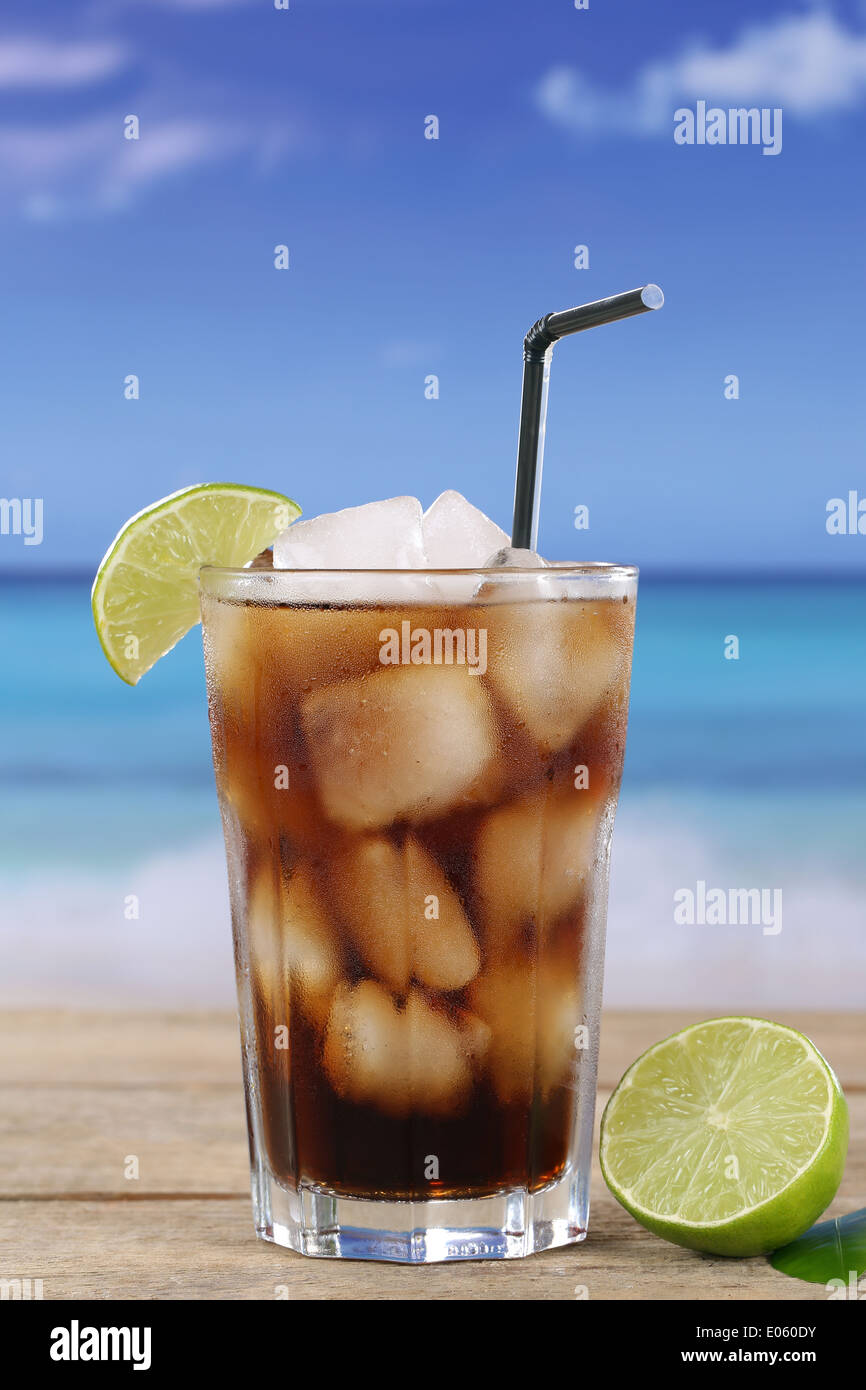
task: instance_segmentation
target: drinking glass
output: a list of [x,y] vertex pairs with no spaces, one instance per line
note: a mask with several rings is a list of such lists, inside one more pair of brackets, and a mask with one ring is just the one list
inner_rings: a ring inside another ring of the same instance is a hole
[[227,850],[256,1228],[260,1236],[309,1255],[417,1262],[516,1257],[585,1238],[587,1226],[610,843],[624,754],[637,579],[634,568],[560,563],[547,568],[464,571],[310,571],[202,569],[200,583],[214,764]]

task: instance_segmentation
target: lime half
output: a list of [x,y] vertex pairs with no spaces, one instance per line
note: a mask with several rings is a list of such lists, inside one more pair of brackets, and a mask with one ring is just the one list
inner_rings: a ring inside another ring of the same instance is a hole
[[120,531],[99,566],[92,592],[92,607],[97,633],[108,661],[121,678],[132,686],[200,620],[197,574],[203,564],[245,566],[301,513],[296,503],[281,494],[242,485],[213,483],[189,487],[158,501],[131,518]]
[[615,1197],[645,1227],[675,1244],[724,1255],[745,1256],[767,1252],[796,1238],[827,1208],[841,1181],[848,1141],[848,1109],[837,1079],[824,1058],[805,1036],[788,1027],[755,1018],[727,1017],[693,1025],[651,1047],[628,1069],[608,1102],[601,1123],[600,1160],[605,1179]]

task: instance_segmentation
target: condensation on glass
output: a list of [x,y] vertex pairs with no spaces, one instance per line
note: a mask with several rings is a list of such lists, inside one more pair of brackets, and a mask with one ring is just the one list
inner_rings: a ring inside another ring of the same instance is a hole
[[637,576],[631,568],[560,565],[544,571],[355,572],[201,571],[204,639],[215,768],[227,848],[257,1231],[262,1237],[311,1255],[408,1261],[512,1257],[582,1239],[586,1232],[610,842],[624,752]]

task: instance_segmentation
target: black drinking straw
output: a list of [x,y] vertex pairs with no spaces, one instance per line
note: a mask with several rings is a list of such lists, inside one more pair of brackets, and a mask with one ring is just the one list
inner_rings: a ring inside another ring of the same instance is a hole
[[514,548],[535,550],[537,546],[539,499],[540,495],[550,367],[553,346],[560,338],[594,327],[662,307],[665,298],[659,286],[650,284],[637,289],[546,316],[534,324],[524,340],[524,369],[513,521],[512,544]]

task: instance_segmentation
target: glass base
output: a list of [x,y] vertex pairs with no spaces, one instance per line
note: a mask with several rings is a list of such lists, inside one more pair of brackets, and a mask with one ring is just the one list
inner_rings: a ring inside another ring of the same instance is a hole
[[421,1264],[446,1261],[520,1258],[547,1249],[581,1241],[587,1236],[588,1194],[576,1175],[567,1173],[537,1192],[516,1188],[465,1200],[436,1198],[425,1201],[387,1201],[342,1196],[321,1188],[303,1185],[297,1192],[287,1190],[262,1173],[253,1193],[259,1237],[309,1256]]

